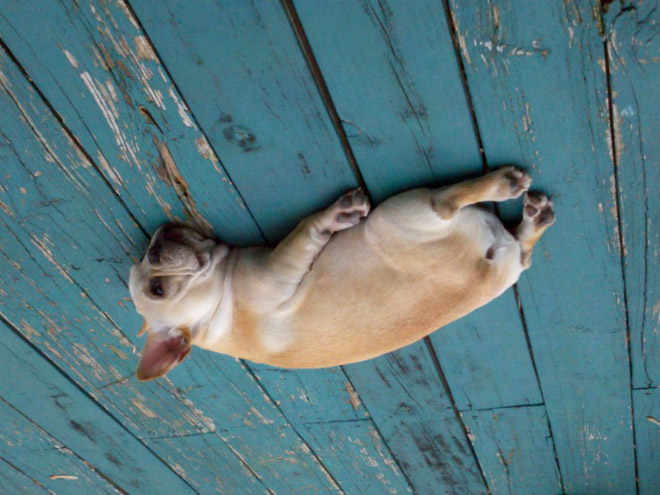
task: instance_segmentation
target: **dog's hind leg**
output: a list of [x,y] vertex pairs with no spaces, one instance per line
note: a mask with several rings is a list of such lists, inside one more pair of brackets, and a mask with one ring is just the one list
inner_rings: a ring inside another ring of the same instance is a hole
[[524,192],[528,189],[531,183],[531,178],[525,173],[513,167],[504,167],[478,178],[464,181],[454,185],[434,191],[432,195],[432,205],[435,212],[444,220],[449,220],[462,208],[476,203],[490,201],[503,201],[519,197]]
[[528,268],[531,264],[531,256],[533,247],[547,228],[554,223],[555,219],[553,204],[546,195],[536,192],[525,193],[524,200],[523,219],[516,229],[515,235],[521,247],[521,263],[524,269]]
[[306,218],[270,253],[267,261],[268,267],[276,275],[279,282],[285,284],[282,288],[284,300],[292,296],[315,259],[329,241],[333,233],[350,228],[358,223],[360,219],[367,216],[370,210],[370,202],[362,189],[358,188],[344,195],[329,207]]

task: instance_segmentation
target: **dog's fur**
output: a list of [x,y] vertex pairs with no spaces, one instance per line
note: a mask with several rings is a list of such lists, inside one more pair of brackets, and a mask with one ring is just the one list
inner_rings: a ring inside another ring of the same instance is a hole
[[166,224],[155,233],[145,257],[131,269],[129,288],[138,311],[144,318],[149,334],[137,371],[138,379],[145,380],[164,375],[187,355],[192,345],[261,363],[290,368],[326,367],[365,360],[410,344],[493,299],[518,280],[520,273],[529,266],[532,247],[546,228],[554,222],[553,204],[541,193],[525,193],[523,220],[512,236],[490,212],[472,205],[485,201],[502,201],[520,196],[530,187],[531,177],[512,167],[506,167],[481,177],[438,190],[416,189],[392,197],[369,213],[370,205],[360,188],[345,195],[327,209],[305,219],[276,249],[260,248],[235,249],[206,238],[186,227]]

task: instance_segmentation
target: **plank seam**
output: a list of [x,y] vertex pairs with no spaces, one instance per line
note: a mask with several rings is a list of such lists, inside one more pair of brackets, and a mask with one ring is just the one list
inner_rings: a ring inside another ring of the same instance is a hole
[[[631,344],[631,333],[627,292],[627,283],[625,265],[625,240],[623,234],[623,230],[621,198],[621,190],[618,173],[617,129],[614,123],[614,110],[609,55],[610,57],[609,40],[605,27],[605,22],[603,14],[607,7],[607,3],[602,1],[600,12],[600,22],[603,32],[603,42],[604,60],[606,79],[610,142],[612,151],[612,157],[614,184],[616,194],[615,209],[618,233],[618,243],[623,290],[624,315],[626,331],[626,345],[628,356],[628,365],[630,388],[630,404],[634,462],[636,494],[640,493],[638,460],[636,440],[636,430],[633,392],[634,388],[633,379],[633,369]],[[647,253],[645,253],[645,264],[647,257]]]
[[[460,69],[461,78],[476,137],[478,142],[484,173],[490,170],[487,159],[469,85],[467,74],[463,60],[458,35],[458,30],[456,22],[453,16],[451,7],[448,0],[442,0],[445,10],[446,19],[453,43],[455,56]],[[518,311],[529,354],[543,406],[545,408],[545,400],[532,348],[521,300],[518,291],[517,284],[513,284],[513,289],[518,308]],[[551,442],[561,489],[563,494],[565,491],[563,479],[549,416],[546,414]],[[492,207],[495,214],[499,217],[499,210],[497,204],[493,204]],[[436,361],[437,358],[432,350]]]
[[[131,16],[143,34],[146,41],[154,53],[165,73],[183,102],[189,110],[191,118],[208,144],[212,151],[218,159],[218,164],[222,169],[230,183],[234,185],[236,193],[245,207],[247,212],[257,228],[264,242],[267,240],[265,233],[233,179],[224,165],[220,155],[217,152],[211,141],[206,134],[185,98],[172,74],[167,67],[157,48],[151,39],[146,29],[137,15],[129,0],[124,0],[127,9]],[[176,191],[177,195],[182,201],[184,208],[187,206],[179,195],[178,191]]]
[[541,402],[535,403],[522,404],[507,406],[501,406],[489,408],[481,408],[475,409],[471,408],[465,409],[459,409],[459,413],[484,412],[494,412],[502,410],[515,409],[530,408],[541,407],[545,407],[545,402]]
[[[137,226],[144,234],[148,238],[148,234],[123,200],[117,193],[109,181],[101,171],[99,167],[89,154],[80,141],[67,126],[61,116],[47,99],[44,94],[36,84],[5,42],[0,37],[0,47],[24,76],[44,104],[69,138],[97,172],[103,181],[115,197],[122,205],[130,217]],[[8,91],[13,100],[15,100],[14,96]]]
[[253,380],[268,399],[288,423],[292,430],[296,435],[304,444],[312,456],[327,476],[335,485],[339,490],[341,495],[348,495],[341,486],[338,481],[322,461],[320,457],[309,443],[305,441],[304,437],[286,415],[280,406],[267,389],[261,382],[255,372],[243,358],[239,360]]
[[61,441],[52,433],[42,427],[19,409],[5,399],[0,396],[0,401],[12,409],[18,414],[30,423],[35,426],[38,430],[54,440],[64,447],[91,470],[102,478],[122,495],[129,495],[129,493],[123,489],[109,477],[96,467],[86,460],[72,449],[69,448],[65,443]]
[[141,444],[157,459],[168,469],[174,473],[178,477],[196,494],[201,495],[193,486],[178,473],[162,458],[140,439],[136,436],[113,415],[109,412],[89,393],[76,382],[68,375],[52,360],[34,344],[24,336],[16,326],[12,323],[0,312],[0,322],[4,323],[9,328],[35,352],[38,356],[42,358],[48,363],[89,400],[97,406],[101,413],[105,414],[137,441]]
[[297,40],[299,46],[322,99],[326,110],[339,139],[344,152],[358,184],[361,187],[368,193],[365,181],[349,142],[337,110],[324,79],[322,72],[314,54],[309,41],[293,3],[292,0],[281,0],[282,5]]
[[476,462],[484,484],[488,493],[492,494],[491,490],[482,467],[470,438],[470,434],[468,429],[462,418],[453,395],[434,348],[429,336],[423,338],[445,392],[447,395],[457,420],[461,426],[467,444]]

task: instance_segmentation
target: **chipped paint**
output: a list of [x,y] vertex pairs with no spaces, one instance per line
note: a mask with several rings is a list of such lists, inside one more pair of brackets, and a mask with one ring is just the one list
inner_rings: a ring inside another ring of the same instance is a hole
[[157,418],[157,415],[143,403],[140,399],[134,398],[133,397],[130,401],[145,417],[153,419],[153,418]]
[[123,186],[123,182],[119,173],[115,168],[111,167],[103,154],[99,148],[97,155],[97,160],[100,166],[105,172],[112,182],[119,186]]
[[176,105],[178,113],[182,120],[182,122],[186,127],[190,127],[197,130],[197,127],[192,120],[190,116],[190,111],[187,106],[183,101],[179,99],[175,92],[173,87],[169,87],[168,93],[170,97]]
[[219,161],[216,155],[205,136],[201,136],[196,139],[195,143],[198,151],[203,158],[210,161],[217,173],[224,175],[224,171],[219,167]]
[[138,58],[144,60],[148,60],[158,62],[158,59],[151,45],[148,40],[144,36],[140,35],[135,37],[134,41],[136,48]]
[[63,50],[63,52],[69,62],[75,69],[79,69],[79,65],[77,59],[67,50]]
[[42,239],[37,238],[34,234],[30,234],[31,241],[34,246],[38,249],[47,260],[55,266],[58,271],[62,274],[67,281],[73,284],[74,282],[73,280],[67,272],[55,259],[50,248],[55,246],[54,245],[47,234],[44,234]]
[[349,401],[354,410],[358,410],[361,406],[361,403],[358,392],[354,389],[353,385],[349,382],[345,382],[345,386],[349,395]]

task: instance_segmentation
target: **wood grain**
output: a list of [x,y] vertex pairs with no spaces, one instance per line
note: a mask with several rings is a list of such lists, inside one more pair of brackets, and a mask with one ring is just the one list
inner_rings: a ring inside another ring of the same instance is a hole
[[600,29],[600,2],[525,2],[513,0],[479,5],[462,2],[451,3],[475,110],[489,163],[520,163],[532,168],[533,188],[548,192],[555,200],[557,222],[537,246],[532,267],[520,278],[520,294],[566,492],[607,494],[633,493],[635,489],[631,408],[625,318],[616,213],[616,191],[612,188],[614,168],[609,152],[608,84],[603,65],[604,47]]

